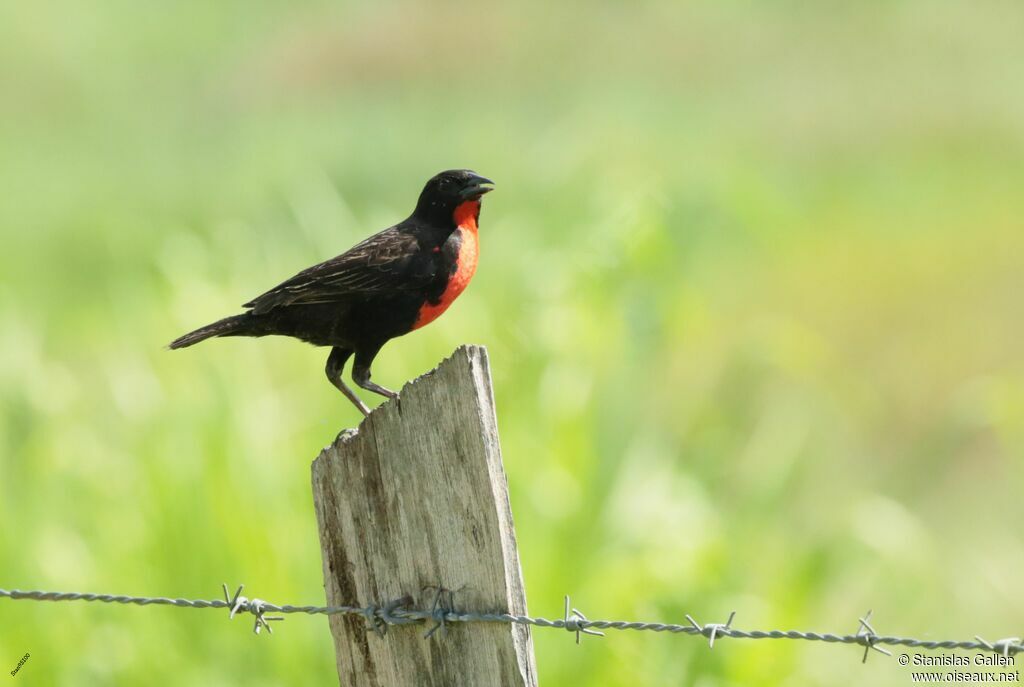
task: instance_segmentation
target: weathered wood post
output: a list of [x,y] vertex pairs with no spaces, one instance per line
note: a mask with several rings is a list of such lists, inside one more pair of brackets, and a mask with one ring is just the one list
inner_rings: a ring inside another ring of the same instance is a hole
[[[346,431],[312,463],[313,494],[319,525],[327,600],[329,605],[381,605],[409,594],[417,608],[431,609],[438,585],[455,590],[454,601],[458,611],[526,613],[527,608],[499,442],[487,354],[483,347],[463,346],[432,372],[404,386],[399,404],[389,403],[372,413],[357,431]],[[376,636],[360,616],[338,615],[329,617],[342,686],[393,687],[411,685],[449,686],[536,686],[536,673],[531,636],[527,626],[492,623],[457,624],[424,640],[424,624],[391,626],[384,637]]]

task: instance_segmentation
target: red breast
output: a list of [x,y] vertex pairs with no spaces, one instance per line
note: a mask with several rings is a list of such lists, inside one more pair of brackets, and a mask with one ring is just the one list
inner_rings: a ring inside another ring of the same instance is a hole
[[421,307],[412,329],[417,329],[430,323],[442,314],[466,288],[476,271],[479,253],[479,244],[477,219],[481,202],[476,200],[462,203],[455,209],[454,218],[460,239],[459,250],[456,260],[456,268],[439,300],[436,304],[426,303]]

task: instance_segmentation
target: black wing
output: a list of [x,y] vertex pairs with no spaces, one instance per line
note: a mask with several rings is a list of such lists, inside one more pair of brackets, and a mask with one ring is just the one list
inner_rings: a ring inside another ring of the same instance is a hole
[[352,296],[408,290],[421,288],[435,275],[431,261],[418,260],[420,245],[415,236],[396,225],[364,240],[343,254],[305,270],[244,305],[258,315],[286,305],[336,302]]

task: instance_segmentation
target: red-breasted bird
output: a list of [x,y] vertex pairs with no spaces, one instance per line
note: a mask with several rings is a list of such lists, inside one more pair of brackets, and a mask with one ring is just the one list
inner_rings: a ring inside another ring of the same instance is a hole
[[442,314],[463,291],[475,273],[478,259],[478,222],[482,196],[493,189],[491,181],[469,170],[450,170],[439,173],[427,182],[410,217],[372,236],[338,256],[307,269],[243,305],[248,311],[219,320],[182,336],[169,344],[171,349],[185,348],[211,337],[285,335],[317,345],[333,347],[326,363],[327,378],[366,416],[370,410],[342,380],[343,365],[354,355],[352,378],[358,386],[393,399],[398,394],[371,381],[371,364],[385,342],[428,324]]

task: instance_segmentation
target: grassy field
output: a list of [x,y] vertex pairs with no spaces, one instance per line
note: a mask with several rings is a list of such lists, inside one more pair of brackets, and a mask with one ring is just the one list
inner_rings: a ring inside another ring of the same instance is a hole
[[[432,367],[461,342],[485,343],[491,352],[504,451],[531,613],[558,617],[566,592],[589,617],[711,622],[737,609],[736,626],[850,632],[869,607],[879,633],[957,639],[1021,635],[1024,492],[1024,7],[1008,1],[947,2],[380,3],[184,2],[163,6],[119,0],[89,5],[60,0],[0,6],[0,586],[211,598],[225,581],[278,603],[322,603],[321,565],[309,481],[309,462],[358,414],[321,376],[326,353],[288,340],[227,340],[172,354],[162,347],[181,332],[228,313],[264,289],[407,215],[425,178],[446,167],[470,167],[498,181],[483,210],[481,267],[471,288],[439,322],[384,348],[374,378],[392,388]],[[292,617],[268,640],[214,611],[0,602],[0,670],[32,653],[15,680],[24,685],[320,685],[337,683],[326,619]],[[621,633],[575,645],[568,633],[534,633],[542,685],[905,685],[909,672],[879,654],[863,666],[855,647],[768,641],[707,645],[686,637]]]

